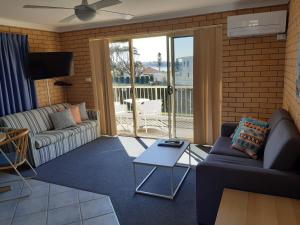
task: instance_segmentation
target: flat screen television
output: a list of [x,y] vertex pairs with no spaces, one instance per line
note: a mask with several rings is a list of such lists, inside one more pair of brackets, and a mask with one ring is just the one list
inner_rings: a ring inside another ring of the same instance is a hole
[[71,52],[36,52],[32,53],[29,53],[28,62],[28,74],[32,80],[36,80],[45,79],[64,76],[69,76],[73,74],[73,53]]

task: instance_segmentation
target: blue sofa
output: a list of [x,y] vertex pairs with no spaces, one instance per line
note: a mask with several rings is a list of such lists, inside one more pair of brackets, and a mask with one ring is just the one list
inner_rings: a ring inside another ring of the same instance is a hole
[[221,137],[216,142],[214,146],[205,160],[197,165],[196,172],[196,196],[197,218],[198,224],[209,225],[214,224],[217,215],[218,209],[224,188],[229,188],[246,191],[266,194],[283,196],[300,199],[300,176],[299,172],[300,148],[300,135],[295,125],[288,112],[282,109],[275,111],[269,120],[270,127],[271,129],[263,153],[258,161],[250,158],[245,154],[232,149],[230,136],[234,131],[238,124],[236,123],[226,123],[222,125]]
[[36,167],[42,164],[74,149],[95,139],[99,136],[99,131],[98,112],[91,110],[87,110],[89,119],[84,121],[81,123],[65,129],[55,130],[48,114],[61,110],[66,109],[70,104],[64,103],[36,109],[5,116],[0,118],[0,127],[17,128],[28,128],[30,132],[29,134],[30,140],[28,156],[30,163]]

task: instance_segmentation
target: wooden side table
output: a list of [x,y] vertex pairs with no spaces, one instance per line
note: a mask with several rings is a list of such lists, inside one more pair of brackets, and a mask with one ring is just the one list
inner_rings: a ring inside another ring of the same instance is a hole
[[217,217],[215,225],[284,225],[300,225],[300,200],[293,199],[276,196],[247,192],[229,189],[224,189],[224,190]]

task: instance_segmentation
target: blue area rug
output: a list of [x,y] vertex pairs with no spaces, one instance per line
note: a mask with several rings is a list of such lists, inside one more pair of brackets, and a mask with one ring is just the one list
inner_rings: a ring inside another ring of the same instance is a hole
[[[38,174],[37,179],[48,182],[80,189],[103,194],[110,196],[121,225],[196,225],[195,194],[195,169],[191,170],[183,183],[174,200],[168,200],[134,193],[134,184],[132,160],[134,159],[128,155],[118,138],[112,137],[102,137],[94,141],[59,157],[37,168]],[[160,193],[170,193],[170,177],[169,172],[165,169],[161,169],[156,171],[145,185],[144,190],[156,191]],[[137,167],[140,179],[152,168]],[[174,173],[176,182],[178,182],[184,171],[181,169],[177,169]]]

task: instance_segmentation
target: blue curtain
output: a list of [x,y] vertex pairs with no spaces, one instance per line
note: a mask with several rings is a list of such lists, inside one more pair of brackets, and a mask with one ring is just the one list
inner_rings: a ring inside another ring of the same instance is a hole
[[28,43],[28,37],[23,35],[14,34],[0,33],[0,116],[6,115],[18,112],[29,110],[37,107],[37,103],[34,82],[29,79],[26,68],[29,48]]

